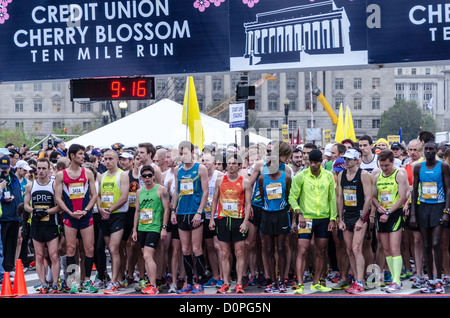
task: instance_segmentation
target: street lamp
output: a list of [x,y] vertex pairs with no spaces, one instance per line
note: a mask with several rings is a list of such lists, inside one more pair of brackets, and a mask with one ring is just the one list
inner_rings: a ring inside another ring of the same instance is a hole
[[286,97],[283,102],[284,106],[285,122],[286,125],[288,125],[288,121],[289,109],[290,102],[289,98]]
[[121,101],[120,103],[119,101],[119,106],[121,113],[121,118],[124,118],[126,113],[126,108],[127,110],[128,105],[126,101]]

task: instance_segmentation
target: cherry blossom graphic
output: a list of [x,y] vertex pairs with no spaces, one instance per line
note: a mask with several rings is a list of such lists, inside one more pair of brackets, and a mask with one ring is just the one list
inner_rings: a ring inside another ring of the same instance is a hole
[[210,1],[208,0],[195,0],[193,6],[201,12],[204,12],[210,5]]
[[258,0],[243,0],[243,3],[248,5],[249,8],[254,8],[252,7],[260,1]]
[[208,0],[215,5],[217,7],[221,5],[221,3],[225,2],[225,0]]
[[12,2],[12,0],[0,0],[0,7],[7,7],[8,4]]
[[3,8],[0,8],[0,24],[4,24],[6,20],[10,19],[9,18],[9,13],[8,15],[7,10],[5,7],[1,7]]

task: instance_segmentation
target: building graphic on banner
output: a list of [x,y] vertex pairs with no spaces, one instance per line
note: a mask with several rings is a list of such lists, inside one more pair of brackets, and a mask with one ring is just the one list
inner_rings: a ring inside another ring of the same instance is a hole
[[[367,51],[358,51],[352,52],[350,40],[350,22],[344,8],[338,8],[332,0],[322,2],[290,7],[256,14],[256,21],[244,23],[245,33],[245,52],[243,57],[231,57],[231,69],[253,69],[264,68],[271,64],[281,64],[287,67],[294,67],[323,65],[331,56],[338,57],[341,65],[354,64],[367,64]],[[335,59],[332,64],[337,64]]]

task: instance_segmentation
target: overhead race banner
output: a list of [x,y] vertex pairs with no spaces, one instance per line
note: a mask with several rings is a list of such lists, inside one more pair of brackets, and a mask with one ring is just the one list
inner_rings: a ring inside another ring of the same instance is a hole
[[367,34],[365,25],[366,17],[366,1],[338,0],[319,1],[303,0],[285,0],[281,1],[257,0],[230,1],[230,42],[230,64],[231,70],[263,70],[277,68],[304,68],[367,65]]
[[449,1],[429,0],[395,0],[395,4],[392,0],[373,0],[367,2],[367,15],[369,63],[383,64],[391,63],[448,60],[450,49],[450,5]]
[[[171,0],[76,1],[62,0],[0,0],[0,32],[2,40],[0,44],[1,63],[0,80],[38,80],[58,78],[72,78],[145,75],[221,71],[229,70],[229,50],[228,1]],[[209,5],[206,12],[206,1]]]
[[450,2],[438,0],[208,0],[0,0],[0,81],[17,81],[122,76],[144,76],[238,71],[265,71],[285,69],[301,70],[363,67],[373,64],[447,60],[450,47]]

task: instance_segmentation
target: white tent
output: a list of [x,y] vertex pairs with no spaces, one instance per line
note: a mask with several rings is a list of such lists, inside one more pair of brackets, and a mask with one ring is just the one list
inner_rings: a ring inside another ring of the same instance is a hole
[[[154,145],[161,145],[176,148],[181,141],[186,140],[186,126],[182,124],[182,112],[183,106],[169,99],[164,99],[143,109],[93,131],[66,142],[67,149],[73,143],[80,144],[86,146],[90,145],[101,148],[108,148],[115,143],[121,143],[127,146],[136,146],[142,142],[150,142]],[[205,136],[205,145],[217,142],[220,146],[236,142],[241,145],[241,128],[229,128],[229,124],[201,113],[201,118]],[[250,132],[250,141],[255,143],[262,142],[266,144],[271,140]]]

